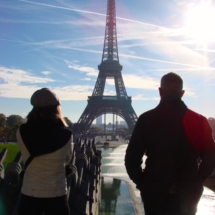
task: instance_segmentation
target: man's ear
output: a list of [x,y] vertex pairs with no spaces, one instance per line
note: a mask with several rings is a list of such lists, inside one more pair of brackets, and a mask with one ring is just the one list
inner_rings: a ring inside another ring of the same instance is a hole
[[180,97],[182,98],[185,92],[185,90],[182,90]]

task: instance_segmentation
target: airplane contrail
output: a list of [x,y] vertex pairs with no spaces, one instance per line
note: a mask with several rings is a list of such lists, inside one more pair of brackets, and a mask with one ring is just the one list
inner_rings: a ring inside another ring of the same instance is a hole
[[197,84],[198,85],[204,84],[204,83],[209,81],[213,79],[215,79],[215,75],[214,77],[204,80],[204,81]]
[[214,59],[210,61],[208,65],[210,65],[214,60],[215,62],[215,59]]
[[69,10],[79,12],[87,13],[96,15],[105,16],[107,15],[105,14],[94,12],[89,11],[74,9],[65,7],[52,5],[48,4],[40,3],[31,1],[23,0],[18,0],[18,1],[34,4],[41,5],[43,6],[56,8],[65,10]]
[[[154,72],[158,71],[156,72],[171,71],[186,71],[186,73],[189,71],[197,71],[200,69],[198,68],[166,68],[162,69],[148,69],[143,71],[148,72]],[[205,70],[215,70],[215,68],[205,68]],[[183,74],[185,74],[184,72]]]
[[[179,65],[193,67],[201,69],[206,69],[208,70],[209,68],[202,66],[194,65],[192,64],[180,63],[168,61],[155,59],[151,58],[142,57],[140,56],[136,56],[130,55],[120,54],[120,56],[122,56],[132,58],[145,60],[157,62],[170,64]],[[211,70],[213,70],[212,68]]]
[[215,50],[213,49],[193,49],[197,51],[211,52],[215,52]]
[[[194,65],[192,64],[180,63],[168,61],[155,59],[151,58],[149,58],[138,56],[133,55],[119,54],[120,57],[124,57],[129,58],[137,59],[156,62],[171,64],[176,65],[178,65],[192,67],[203,70],[215,70],[214,68],[210,68],[202,66]],[[100,54],[102,53],[101,51],[89,50],[77,48],[67,48],[70,49],[80,51],[88,52],[92,53],[96,53]]]
[[[41,5],[43,6],[56,8],[66,10],[74,11],[84,13],[92,14],[101,16],[105,16],[106,18],[106,14],[100,13],[89,11],[76,9],[70,8],[59,6],[52,5],[48,4],[40,3],[31,1],[23,0],[18,0],[18,1],[34,4]],[[116,16],[116,18],[122,20],[131,22],[141,24],[147,25],[153,27],[160,28],[168,30],[170,29],[164,27],[155,25],[148,23],[143,22],[129,19]]]
[[[214,68],[212,68],[201,66],[190,64],[174,62],[169,61],[161,60],[150,58],[149,58],[138,56],[133,55],[119,54],[120,57],[123,57],[137,59],[143,60],[156,62],[169,64],[185,66],[192,67],[203,70],[215,70]],[[61,46],[57,48],[68,49],[79,51],[93,53],[102,54],[102,51],[88,50],[86,49],[76,48]],[[40,43],[34,42],[27,42],[11,40],[1,39],[0,40],[15,42],[27,44],[36,45],[40,45]]]

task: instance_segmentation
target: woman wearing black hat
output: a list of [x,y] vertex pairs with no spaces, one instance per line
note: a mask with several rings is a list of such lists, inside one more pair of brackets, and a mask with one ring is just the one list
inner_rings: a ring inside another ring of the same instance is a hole
[[66,127],[66,123],[62,115],[59,100],[54,92],[47,88],[42,88],[34,93],[31,98],[31,102],[33,108],[27,117],[27,123],[21,125],[17,132],[17,137],[18,145],[26,165],[28,162],[28,166],[25,169],[21,191],[21,202],[19,210],[19,215],[43,215],[41,214],[49,215],[69,215],[69,210],[67,198],[67,190],[65,166],[70,160],[72,151],[72,131]]

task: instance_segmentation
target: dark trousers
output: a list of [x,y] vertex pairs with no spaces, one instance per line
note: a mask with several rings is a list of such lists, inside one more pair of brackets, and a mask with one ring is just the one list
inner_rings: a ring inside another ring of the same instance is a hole
[[167,215],[182,215],[181,210],[179,199],[178,195],[176,194],[169,194],[165,202],[164,203],[163,211],[162,214]]
[[144,205],[145,215],[193,215],[197,214],[195,212],[185,213],[182,212],[181,209],[178,195],[176,194],[169,194],[164,202],[162,209],[158,211],[156,207],[154,206],[153,202],[143,203]]
[[69,209],[67,198],[67,195],[59,197],[49,198],[39,198],[27,196],[23,194],[22,193],[21,198],[19,210],[19,215],[68,215],[70,214]]

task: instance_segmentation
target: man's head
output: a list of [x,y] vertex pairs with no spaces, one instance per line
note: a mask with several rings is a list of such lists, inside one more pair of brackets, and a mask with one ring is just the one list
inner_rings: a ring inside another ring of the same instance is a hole
[[172,72],[170,73],[168,73],[161,78],[161,82],[159,90],[160,94],[161,97],[171,95],[173,95],[177,96],[182,97],[184,93],[183,86],[183,81],[181,77],[177,74]]

